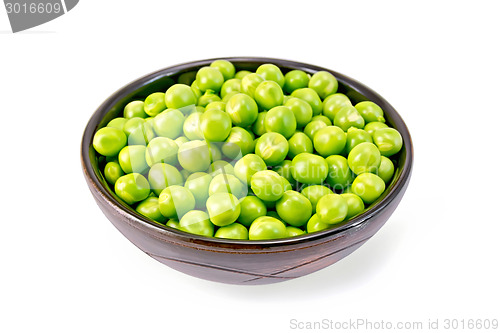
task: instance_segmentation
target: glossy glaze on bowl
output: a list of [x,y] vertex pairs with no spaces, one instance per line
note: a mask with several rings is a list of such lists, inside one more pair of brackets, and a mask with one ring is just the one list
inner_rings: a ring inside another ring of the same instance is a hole
[[202,237],[166,227],[147,219],[136,212],[116,196],[106,183],[99,169],[99,162],[92,145],[93,134],[113,118],[119,115],[127,103],[138,98],[143,98],[156,91],[164,91],[176,82],[176,78],[183,73],[195,71],[217,59],[210,59],[172,66],[145,76],[127,85],[116,92],[101,105],[89,120],[83,136],[81,148],[81,157],[84,176],[97,203],[106,216],[120,232],[139,248],[155,259],[179,271],[208,280],[236,284],[263,284],[279,282],[305,275],[331,265],[354,251],[375,234],[393,213],[400,201],[408,185],[411,174],[413,159],[413,149],[410,134],[401,117],[389,103],[374,91],[362,84],[342,74],[320,67],[286,60],[265,58],[225,58],[233,63],[238,70],[244,69],[254,71],[260,65],[266,63],[276,64],[285,71],[299,69],[311,74],[317,71],[324,70],[331,72],[339,82],[339,91],[347,95],[355,103],[365,100],[370,100],[381,106],[384,111],[387,122],[401,133],[404,145],[400,153],[396,156],[397,162],[394,180],[388,185],[384,194],[366,212],[335,228],[292,238],[264,241],[241,241]]

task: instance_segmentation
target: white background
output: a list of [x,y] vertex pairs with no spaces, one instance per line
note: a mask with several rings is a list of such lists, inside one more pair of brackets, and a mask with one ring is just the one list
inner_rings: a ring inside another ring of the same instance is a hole
[[[500,92],[499,9],[497,1],[421,1],[412,3],[400,1],[248,1],[86,1],[64,16],[23,33],[11,34],[4,7],[0,7],[0,141],[1,147],[0,332],[289,332],[291,319],[301,321],[366,319],[373,321],[420,321],[454,319],[500,319],[500,274],[498,268],[500,221],[498,217]],[[120,87],[144,74],[178,63],[205,58],[242,55],[286,58],[330,68],[362,81],[386,98],[403,116],[413,136],[415,152],[414,172],[407,193],[395,213],[383,228],[359,250],[335,265],[300,279],[274,285],[246,287],[213,283],[183,275],[153,260],[132,245],[108,222],[93,200],[82,175],[79,158],[80,140],[87,121],[103,100]]]

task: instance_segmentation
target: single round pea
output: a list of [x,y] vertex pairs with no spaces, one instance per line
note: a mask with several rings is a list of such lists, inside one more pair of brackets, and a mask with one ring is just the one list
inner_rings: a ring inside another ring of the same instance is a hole
[[393,162],[388,158],[384,156],[381,156],[381,162],[380,164],[377,175],[383,179],[385,183],[389,183],[391,180],[394,174],[395,169],[394,166]]
[[205,107],[209,104],[213,102],[221,101],[222,99],[215,93],[211,90],[207,90],[203,95],[198,98],[197,106]]
[[254,141],[250,133],[246,130],[240,127],[233,127],[225,141],[222,145],[222,151],[224,155],[231,159],[235,159],[250,153],[254,151]]
[[245,184],[250,184],[252,176],[259,171],[266,170],[267,167],[263,159],[259,156],[255,154],[247,154],[237,161],[234,167],[234,174],[239,180]]
[[250,184],[251,184],[251,188],[254,194],[261,199],[267,201],[276,201],[280,199],[284,193],[284,184],[281,176],[277,173],[273,171],[269,170],[257,171],[252,177]]
[[178,169],[168,164],[162,163],[157,163],[150,168],[148,175],[148,180],[150,184],[151,189],[155,194],[159,196],[162,191],[166,188],[173,185],[182,185],[184,179]]
[[266,216],[262,216],[253,221],[249,229],[249,240],[263,240],[283,238],[287,237],[286,227],[284,223],[277,219],[272,217]]
[[306,125],[304,129],[304,133],[312,140],[314,140],[314,137],[317,132],[321,129],[326,128],[327,126],[324,122],[320,121],[312,121]]
[[264,81],[259,84],[255,90],[254,95],[255,100],[260,108],[264,110],[269,110],[276,106],[282,105],[284,96],[281,88],[277,82],[271,81]]
[[361,129],[353,127],[349,128],[347,132],[346,143],[346,150],[348,154],[355,146],[356,146],[361,143],[366,142],[372,143],[372,137],[369,133],[362,129]]
[[241,70],[237,72],[236,71],[235,78],[237,79],[241,79],[241,80],[248,75],[252,74],[253,73],[247,70]]
[[327,229],[331,227],[331,225],[326,223],[322,222],[319,217],[318,214],[314,214],[309,220],[307,224],[306,229],[308,233],[311,233]]
[[124,117],[128,119],[136,117],[142,118],[146,118],[148,115],[144,110],[144,102],[142,101],[136,100],[138,101],[133,101],[127,104],[124,109]]
[[149,184],[145,177],[138,173],[131,173],[125,175],[118,178],[115,184],[115,192],[117,196],[130,205],[143,200],[147,198],[150,193],[150,189]]
[[317,115],[313,117],[312,117],[311,121],[320,121],[324,122],[327,126],[331,126],[333,125],[329,118],[323,115]]
[[162,215],[159,209],[158,198],[156,197],[149,197],[137,204],[136,211],[139,213],[157,222],[161,223],[165,223],[168,219]]
[[285,81],[283,88],[284,91],[289,94],[298,89],[308,87],[309,82],[310,78],[309,78],[308,74],[301,70],[292,70],[288,72],[287,72],[284,77]]
[[248,229],[244,226],[238,223],[232,223],[232,224],[219,228],[216,232],[214,237],[218,238],[231,239],[244,240],[248,240]]
[[195,208],[195,199],[193,195],[189,190],[182,186],[178,185],[173,185],[166,188],[160,193],[159,198],[159,208],[163,216],[170,218],[181,218],[185,214]]
[[203,133],[201,126],[201,118],[203,114],[204,113],[196,112],[192,112],[185,120],[183,126],[183,130],[184,136],[185,136],[190,140],[201,140],[204,138]]
[[240,200],[240,207],[241,211],[238,220],[239,222],[247,227],[249,227],[254,220],[259,217],[267,215],[267,209],[263,201],[256,196],[246,196]]
[[275,171],[281,176],[285,178],[288,182],[293,183],[295,182],[295,179],[293,179],[291,170],[292,168],[292,161],[290,160],[284,160],[273,168],[273,171]]
[[[209,110],[214,109],[220,110],[221,111],[225,111],[226,105],[226,103],[222,101],[217,101],[209,103],[205,108],[204,107],[202,113]],[[203,107],[197,106],[197,108],[201,108]],[[198,112],[200,112],[199,110]]]
[[243,78],[241,82],[241,92],[242,92],[253,98],[255,97],[255,91],[259,84],[266,80],[260,75],[255,73],[251,73]]
[[179,222],[179,226],[181,230],[190,233],[208,237],[213,237],[214,233],[214,225],[210,222],[208,214],[203,211],[197,210],[193,210],[186,213]]
[[232,194],[238,198],[241,198],[247,195],[248,191],[247,185],[242,183],[240,180],[233,175],[227,174],[221,174],[214,177],[210,183],[209,190],[209,195],[211,196],[216,193],[228,193]]
[[166,109],[165,98],[165,93],[160,92],[156,92],[156,93],[151,94],[147,97],[146,98],[144,102],[144,110],[147,115],[151,116],[155,116],[159,114],[161,112]]
[[299,228],[290,226],[286,226],[286,237],[294,237],[299,236],[305,234],[305,231]]
[[197,98],[190,86],[183,84],[175,84],[168,88],[165,94],[165,103],[167,108],[176,109],[181,109],[185,107],[192,106],[196,105],[197,101]]
[[323,115],[327,116],[332,122],[339,110],[346,106],[352,106],[351,102],[347,96],[341,93],[336,93],[327,97],[323,102]]
[[323,157],[314,154],[306,153],[301,153],[294,157],[292,161],[292,175],[294,179],[301,183],[306,184],[322,184],[327,177],[328,173],[328,165],[326,161]]
[[356,194],[362,199],[365,204],[371,204],[380,197],[385,190],[385,183],[383,179],[376,175],[372,173],[362,173],[355,178],[353,182],[351,187],[352,193]]
[[210,67],[216,68],[222,73],[224,81],[225,80],[226,81],[233,78],[235,74],[235,69],[234,65],[230,62],[226,60],[214,60],[210,65]]
[[104,168],[104,174],[105,178],[111,185],[115,185],[117,179],[124,175],[124,173],[120,166],[118,162],[116,162],[112,161],[107,163]]
[[344,220],[347,215],[348,211],[348,205],[346,199],[337,194],[329,194],[319,199],[316,207],[316,211],[318,216],[323,223],[331,224],[335,224],[340,222]]
[[[224,98],[222,98],[221,102],[225,103],[224,108],[224,112],[226,107],[226,106],[231,97],[232,97],[237,94],[241,93],[242,92],[232,91],[225,94]],[[212,103],[214,103],[213,101]]]
[[281,87],[279,88],[283,88],[285,81],[285,79],[283,73],[282,73],[280,68],[273,64],[263,64],[258,67],[256,71],[256,74],[258,74],[264,78],[264,80],[277,82],[276,83]]
[[220,110],[214,109],[208,109],[205,113],[201,114],[200,119],[200,127],[202,132],[205,139],[209,141],[216,142],[224,141],[230,133],[232,124],[230,116],[225,112]]
[[215,225],[221,227],[228,225],[234,222],[238,219],[241,210],[240,206],[239,201],[232,193],[226,193],[218,192],[209,196],[207,200],[206,205],[211,222]]
[[264,122],[265,127],[267,132],[274,132],[282,134],[287,139],[291,137],[294,133],[296,129],[297,125],[294,114],[289,107],[281,106],[276,106],[269,110],[266,115]]
[[264,112],[259,112],[258,116],[256,120],[252,126],[252,131],[256,134],[254,135],[260,136],[264,135],[267,132],[265,126],[265,118],[267,114],[267,111],[262,111]]
[[222,160],[218,160],[213,162],[210,166],[207,171],[212,177],[214,177],[220,174],[228,174],[235,175],[235,171],[233,165],[232,166],[229,162]]
[[288,224],[297,227],[301,226],[306,224],[310,218],[312,213],[312,205],[310,201],[303,195],[298,192],[291,190],[287,190],[283,195],[276,204],[276,210],[282,220]]
[[403,143],[401,135],[396,129],[392,128],[384,128],[376,130],[373,134],[373,140],[376,145],[380,151],[381,155],[388,157],[393,155],[397,153],[401,150]]
[[296,156],[301,153],[313,153],[313,144],[310,138],[305,134],[301,132],[295,132],[292,136],[288,141],[289,149],[288,154],[288,158],[292,159]]
[[369,101],[363,101],[355,105],[355,107],[364,119],[365,123],[376,122],[380,122],[385,123],[384,113],[382,109],[378,105],[373,102]]
[[356,109],[355,107],[349,106],[345,106],[336,113],[334,120],[334,124],[339,127],[345,132],[351,127],[361,128],[361,129],[365,127],[365,122],[363,118]]
[[278,164],[282,162],[286,157],[288,153],[289,148],[287,139],[283,135],[279,133],[266,133],[257,140],[255,148],[255,153],[263,159],[267,166],[273,166]]
[[174,140],[164,137],[157,137],[150,141],[147,147],[146,154],[146,162],[150,167],[157,163],[166,163],[172,165],[177,165],[177,160],[178,146]]
[[122,117],[118,117],[113,119],[105,126],[108,127],[115,128],[123,131],[124,129],[125,123],[129,120],[127,119]]
[[181,133],[183,129],[183,125],[185,118],[183,114],[179,110],[173,109],[168,109],[153,118],[153,128],[158,136],[167,137],[171,139],[176,139]]
[[312,206],[312,214],[315,214],[316,210],[316,206],[319,199],[326,195],[335,193],[332,190],[325,186],[321,185],[311,185],[306,187],[301,190],[301,194],[305,196],[310,202]]
[[207,200],[209,196],[209,187],[212,180],[212,176],[204,172],[195,172],[187,177],[184,186],[186,188],[192,193],[195,199],[195,207],[200,208],[204,208]]
[[166,223],[165,225],[172,228],[180,230],[180,225],[178,220],[174,219],[169,219]]
[[152,119],[139,124],[133,129],[129,128],[130,132],[128,136],[128,145],[147,145],[152,140],[156,137],[153,127]]
[[359,214],[364,211],[365,207],[364,206],[363,200],[357,195],[352,193],[344,193],[339,195],[342,197],[346,200],[348,207],[348,211],[347,215],[345,219],[347,220]]
[[348,164],[350,169],[357,175],[368,172],[376,173],[380,165],[381,159],[381,155],[379,149],[372,143],[365,142],[358,145],[354,147],[351,151],[348,156]]
[[299,98],[291,97],[283,104],[287,107],[292,111],[295,117],[297,125],[296,128],[302,128],[308,124],[311,121],[313,112],[311,106],[305,101]]
[[218,92],[224,82],[224,77],[220,70],[216,68],[212,67],[203,67],[196,73],[196,81],[199,89],[203,92],[210,90],[215,91],[213,92]]
[[211,163],[210,153],[208,145],[203,141],[197,140],[193,140],[188,142],[181,145],[178,152],[178,160],[181,166],[191,172],[196,172],[203,171],[207,170]]
[[221,88],[220,95],[222,99],[229,93],[233,92],[240,93],[241,91],[241,80],[239,79],[231,79],[223,83]]
[[340,155],[332,155],[326,158],[329,168],[328,176],[326,180],[329,185],[335,189],[342,190],[351,184],[354,179],[353,173],[349,167],[348,162],[346,158]]
[[258,114],[258,107],[255,101],[249,96],[240,92],[239,94],[233,95],[229,100],[226,106],[226,111],[229,115],[233,123],[237,126],[245,127],[250,125],[254,123],[257,118]]
[[127,137],[123,131],[115,128],[109,127],[105,127],[98,130],[95,134],[93,138],[93,146],[96,151],[100,154],[104,156],[114,156],[118,154],[127,144]]
[[179,136],[181,137],[176,138],[174,141],[178,147],[178,148],[184,143],[188,142],[189,140],[188,138],[184,136]]
[[321,71],[314,73],[309,81],[308,87],[316,91],[321,99],[325,99],[328,96],[335,93],[338,88],[338,82],[336,78],[331,73],[324,71]]
[[294,91],[291,95],[293,97],[299,98],[309,103],[313,111],[313,115],[319,115],[322,111],[323,105],[321,100],[319,96],[316,91],[310,88],[302,88]]
[[120,166],[125,173],[143,173],[148,167],[146,160],[146,147],[142,145],[133,145],[129,146],[126,146],[119,152],[118,159]]
[[343,150],[346,144],[346,134],[340,127],[334,126],[327,126],[327,127],[320,129],[315,133],[313,141],[315,150],[321,155],[325,157],[332,155],[340,154]]
[[379,129],[384,128],[389,128],[387,124],[380,122],[370,122],[365,125],[364,130],[373,136],[374,132]]
[[124,133],[128,136],[134,131],[138,128],[141,128],[145,123],[145,119],[143,118],[135,117],[127,120],[124,125],[123,128]]

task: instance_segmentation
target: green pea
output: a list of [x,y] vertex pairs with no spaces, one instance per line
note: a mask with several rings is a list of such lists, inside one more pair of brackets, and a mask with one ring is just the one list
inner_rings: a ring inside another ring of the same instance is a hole
[[326,180],[329,185],[335,189],[342,190],[351,184],[354,179],[353,173],[349,167],[348,162],[346,158],[340,155],[332,155],[326,158],[329,168],[328,176]]
[[191,85],[194,81],[196,77],[196,72],[194,71],[190,71],[188,72],[187,72],[180,74],[177,80],[178,83],[187,85]]
[[235,175],[235,171],[233,166],[228,162],[223,160],[217,160],[219,161],[214,161],[210,166],[207,171],[212,177],[214,177],[220,174],[228,174]]
[[238,219],[241,210],[240,206],[239,201],[232,193],[226,193],[218,192],[209,196],[207,200],[206,205],[211,222],[215,225],[221,227],[228,225],[234,222]]
[[178,148],[183,144],[189,141],[189,139],[188,138],[184,136],[179,136],[181,137],[176,138],[174,141],[178,147]]
[[128,119],[136,117],[142,118],[146,118],[148,115],[144,110],[144,102],[142,101],[136,100],[138,101],[133,101],[127,104],[124,109],[124,117]]
[[201,125],[201,118],[203,114],[203,113],[198,112],[194,112],[188,116],[187,117],[184,122],[183,126],[183,130],[184,136],[185,136],[190,140],[201,140],[204,138],[202,129],[200,123]]
[[197,97],[193,91],[190,86],[183,84],[174,84],[173,86],[169,87],[165,94],[165,103],[167,108],[176,109],[181,109],[190,106],[196,105],[197,101]]
[[150,193],[150,189],[149,184],[145,177],[138,173],[131,173],[125,175],[118,178],[115,184],[115,192],[117,196],[130,205],[143,200],[147,198]]
[[257,218],[251,225],[249,229],[249,240],[262,240],[284,238],[287,236],[286,227],[284,223],[277,219],[272,217],[267,216],[263,216]]
[[256,120],[252,126],[252,129],[255,134],[255,135],[260,136],[264,135],[267,132],[265,126],[265,120],[267,113],[267,111],[263,111],[265,112],[259,112],[258,116]]
[[159,114],[161,112],[166,109],[165,98],[165,93],[160,92],[156,92],[156,93],[151,94],[147,97],[146,98],[144,102],[144,110],[147,115],[151,116],[155,116]]
[[365,123],[376,122],[380,122],[385,123],[384,113],[382,109],[378,105],[373,102],[369,101],[364,101],[355,105],[355,107],[364,119]]
[[213,102],[221,101],[221,98],[215,93],[211,90],[207,90],[205,93],[198,98],[197,106],[205,107],[209,104]]
[[[226,103],[222,101],[216,101],[210,103],[204,108],[203,109],[202,113],[209,110],[214,109],[222,111],[225,111],[226,105]],[[197,106],[197,108],[201,108],[203,107]]]
[[215,60],[210,64],[210,68],[211,67],[217,68],[222,74],[225,81],[226,81],[233,78],[235,74],[235,69],[234,65],[230,62],[226,60]]
[[230,132],[225,142],[222,146],[222,151],[224,155],[231,159],[235,159],[250,153],[254,151],[254,141],[250,133],[246,130],[240,127],[233,127]]
[[117,179],[124,175],[124,173],[120,166],[118,162],[116,162],[112,161],[107,163],[104,168],[104,175],[106,179],[109,183],[113,185],[116,183]]
[[336,93],[327,97],[323,102],[323,115],[327,116],[332,122],[339,110],[346,106],[352,106],[351,102],[347,96],[341,93]]
[[118,159],[120,166],[125,173],[142,173],[147,170],[148,166],[146,159],[146,147],[142,145],[134,145],[130,146],[126,146],[119,152]]
[[289,107],[281,106],[276,106],[269,110],[266,115],[264,122],[265,127],[267,132],[274,132],[282,134],[287,139],[291,137],[294,133],[296,129],[297,125],[294,114]]
[[365,204],[371,204],[380,197],[385,190],[385,183],[383,179],[376,175],[372,173],[362,173],[355,178],[352,184],[351,188],[353,193],[357,195],[362,199]]
[[293,179],[291,170],[292,168],[292,161],[290,160],[285,160],[280,163],[273,168],[273,171],[275,171],[281,176],[285,178],[288,182],[293,183],[295,182],[295,179]]
[[197,140],[193,140],[188,142],[181,145],[178,152],[178,160],[181,166],[191,172],[196,172],[203,171],[207,170],[211,163],[210,153],[208,145],[203,141]]
[[196,80],[194,80],[191,85],[191,89],[195,95],[195,98],[196,96],[198,102],[197,105],[199,102],[199,100],[202,95],[202,91],[200,89]]
[[290,109],[293,113],[295,117],[297,125],[297,128],[302,128],[308,124],[311,121],[313,112],[311,106],[305,101],[299,98],[291,97],[283,104]]
[[376,145],[380,151],[381,155],[388,157],[393,155],[397,153],[401,150],[403,144],[401,135],[396,129],[392,128],[384,128],[376,130],[373,134],[373,140]]
[[251,73],[243,78],[241,82],[241,92],[242,92],[253,98],[255,97],[255,91],[259,84],[266,80],[260,75],[255,73]]
[[232,124],[230,116],[225,112],[220,110],[214,109],[209,109],[204,113],[200,115],[200,127],[203,135],[206,140],[216,142],[224,141],[230,133]]
[[365,142],[358,145],[354,147],[351,151],[348,156],[348,164],[351,170],[357,175],[368,172],[376,172],[380,165],[381,159],[381,155],[379,149],[372,143]]
[[247,185],[242,183],[240,180],[233,175],[227,174],[220,174],[215,176],[210,183],[209,190],[209,195],[211,196],[216,193],[230,193],[237,197],[237,198],[241,198],[247,195],[248,191]]
[[336,78],[330,73],[325,71],[321,71],[314,73],[309,81],[308,87],[316,91],[321,99],[325,99],[328,96],[335,93],[338,88],[338,82]]
[[289,149],[287,140],[282,134],[278,133],[266,133],[257,140],[255,148],[255,153],[263,159],[267,165],[273,166],[278,164],[282,162],[286,157]]
[[237,72],[236,71],[235,78],[237,79],[241,79],[241,80],[248,75],[252,74],[253,73],[247,70],[241,70]]
[[223,99],[228,93],[233,92],[241,92],[241,80],[239,79],[231,79],[229,80],[224,82],[224,83],[221,88],[220,95]]
[[231,224],[220,228],[216,231],[215,236],[217,238],[232,239],[243,240],[248,240],[248,229],[244,226],[238,223],[233,223]]
[[182,186],[178,185],[171,185],[162,191],[159,196],[159,208],[163,216],[170,218],[181,218],[185,214],[195,208],[195,199],[193,195],[189,190]]
[[250,182],[252,191],[256,196],[265,201],[276,201],[280,199],[284,193],[284,184],[281,176],[277,173],[273,171],[269,170],[263,170],[255,173],[252,177]]
[[378,169],[378,176],[382,178],[383,179],[385,183],[389,183],[391,180],[394,174],[395,169],[394,166],[393,162],[388,158],[384,156],[381,156],[381,161],[380,165]]
[[209,196],[209,187],[212,180],[212,176],[204,172],[195,172],[187,177],[184,186],[186,188],[192,193],[195,199],[195,207],[200,208],[204,208],[207,200]]
[[264,81],[259,84],[255,90],[254,95],[255,100],[260,108],[264,110],[269,110],[276,106],[282,105],[284,96],[281,88],[279,84],[273,81]]
[[145,123],[145,119],[137,117],[135,117],[127,120],[124,125],[123,128],[124,133],[128,136],[134,131],[137,129],[142,127]]
[[289,150],[288,153],[288,158],[292,159],[296,156],[301,153],[313,153],[313,144],[310,138],[305,134],[301,132],[296,132],[288,141]]
[[193,210],[188,212],[184,215],[180,221],[179,226],[181,230],[190,233],[208,237],[213,237],[214,233],[214,225],[210,222],[208,214],[203,211],[197,210]]
[[379,129],[384,128],[389,128],[387,124],[380,122],[370,122],[365,125],[364,130],[373,136],[374,132]]
[[251,225],[253,221],[259,217],[267,215],[267,209],[263,201],[256,196],[246,196],[240,200],[240,209],[241,211],[238,220],[240,223],[247,227]]
[[313,111],[313,115],[319,115],[322,111],[323,105],[321,100],[319,96],[316,91],[310,88],[302,88],[294,91],[291,95],[293,97],[299,98],[309,103]]
[[305,231],[302,230],[296,227],[288,226],[286,226],[286,237],[294,237],[299,236],[305,234]]
[[249,96],[243,93],[239,93],[232,96],[229,100],[226,106],[226,111],[229,115],[233,123],[237,126],[245,127],[250,125],[254,123],[257,118],[258,114],[258,107],[255,101]]
[[297,227],[302,226],[306,224],[310,218],[312,213],[312,205],[310,201],[303,195],[298,192],[291,190],[287,190],[283,195],[276,204],[276,210],[279,215],[283,221],[290,225]]
[[148,174],[148,180],[150,184],[151,189],[155,194],[159,196],[162,191],[166,188],[173,185],[182,185],[184,179],[180,172],[174,167],[168,164],[163,163],[159,163],[152,166]]
[[332,123],[329,118],[323,115],[316,115],[310,120],[313,121],[320,121],[324,122],[327,126],[332,126]]
[[113,119],[105,126],[108,127],[115,128],[123,131],[124,130],[124,126],[128,119],[122,117],[118,117]]
[[292,161],[292,175],[294,179],[301,183],[308,184],[322,184],[327,177],[328,173],[328,165],[326,161],[323,157],[314,154],[306,153],[301,153],[294,157]]
[[316,211],[318,216],[323,223],[330,224],[335,224],[340,222],[344,220],[347,215],[348,211],[348,206],[347,202],[345,198],[337,194],[328,194],[319,199],[316,207]]
[[365,125],[365,122],[363,118],[356,109],[355,107],[349,106],[345,106],[336,113],[334,120],[334,124],[339,127],[346,132],[350,127],[354,127],[362,129]]
[[351,193],[344,193],[339,195],[344,198],[346,200],[348,207],[348,211],[347,215],[345,219],[347,220],[363,212],[365,208],[364,205],[363,201],[358,195]]
[[180,230],[180,225],[178,220],[174,219],[170,219],[166,222],[166,226],[176,229]]
[[210,90],[214,92],[218,92],[224,82],[224,77],[220,70],[216,68],[212,67],[203,67],[196,73],[196,81],[199,89],[203,92]]
[[309,220],[306,227],[307,233],[311,233],[323,230],[325,230],[331,227],[331,225],[326,223],[322,222],[319,217],[318,214],[314,214]]
[[315,214],[316,210],[316,206],[319,199],[326,195],[335,193],[332,190],[325,186],[321,185],[311,185],[306,187],[301,190],[301,194],[305,196],[310,202],[312,206],[312,214]]
[[308,74],[301,70],[292,70],[287,73],[286,73],[284,77],[285,81],[283,88],[283,89],[286,93],[290,94],[294,91],[301,88],[305,88],[308,86],[310,78],[309,78]]
[[266,170],[267,167],[263,159],[259,156],[255,154],[247,154],[237,161],[234,167],[234,174],[239,180],[245,184],[250,184],[252,176],[259,171]]
[[336,126],[328,126],[318,130],[314,135],[313,141],[315,150],[321,155],[325,157],[332,155],[340,154],[343,150],[346,144],[346,135],[344,131],[340,128]]
[[158,136],[166,137],[172,139],[176,139],[181,133],[183,128],[183,124],[185,119],[183,114],[179,110],[173,109],[169,109],[165,111],[154,117],[153,122],[153,128]]
[[[222,98],[221,102],[225,103],[224,108],[225,111],[226,106],[230,99],[231,98],[235,95],[241,93],[236,91],[232,91],[227,93],[226,93],[224,97]],[[211,102],[214,103],[216,102]]]
[[361,129],[353,127],[349,128],[347,132],[346,145],[346,150],[348,154],[356,145],[357,145],[361,143],[366,142],[372,143],[372,137],[369,133],[362,129]]
[[93,140],[93,146],[96,151],[100,154],[104,156],[115,156],[126,146],[127,142],[127,138],[124,132],[118,129],[110,127],[105,127],[98,130],[95,134]]
[[165,223],[168,219],[162,215],[159,209],[158,198],[156,197],[149,197],[137,204],[136,211],[139,213],[157,222],[161,223]]
[[157,163],[166,163],[172,165],[177,165],[177,160],[178,146],[174,140],[164,137],[156,137],[148,144],[146,154],[146,162],[150,167]]
[[258,67],[256,71],[256,74],[258,74],[264,78],[264,80],[277,82],[276,83],[281,87],[279,88],[283,88],[285,81],[285,79],[283,73],[282,73],[280,68],[273,64],[263,64]]
[[306,125],[303,132],[312,140],[314,140],[314,137],[317,132],[321,129],[326,128],[327,126],[324,122],[320,121],[312,121]]

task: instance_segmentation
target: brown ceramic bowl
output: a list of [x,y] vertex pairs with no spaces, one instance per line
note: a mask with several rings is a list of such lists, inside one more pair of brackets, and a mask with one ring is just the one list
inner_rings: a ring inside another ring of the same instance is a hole
[[243,58],[225,58],[234,64],[238,70],[244,69],[254,71],[262,63],[275,63],[285,72],[294,69],[299,69],[311,74],[317,71],[323,70],[331,72],[339,80],[339,91],[347,95],[355,103],[365,100],[370,100],[380,105],[385,112],[387,122],[402,134],[404,147],[396,157],[396,170],[394,180],[388,185],[384,194],[367,210],[344,224],[334,228],[293,238],[262,241],[243,241],[209,238],[187,233],[160,225],[138,214],[114,194],[105,181],[99,169],[98,158],[92,146],[92,140],[94,133],[122,111],[125,105],[133,99],[142,98],[153,92],[166,90],[183,73],[194,72],[203,66],[209,65],[214,59],[210,59],[182,64],[166,68],[140,78],[117,91],[104,102],[91,117],[84,132],[81,148],[81,159],[84,175],[93,196],[101,210],[120,232],[145,253],[159,261],[179,271],[201,278],[219,282],[245,285],[274,283],[299,277],[329,266],[353,252],[373,236],[388,219],[397,207],[409,183],[413,160],[413,150],[410,134],[401,117],[387,101],[368,87],[342,74],[323,68],[303,63],[278,59],[241,57]]

